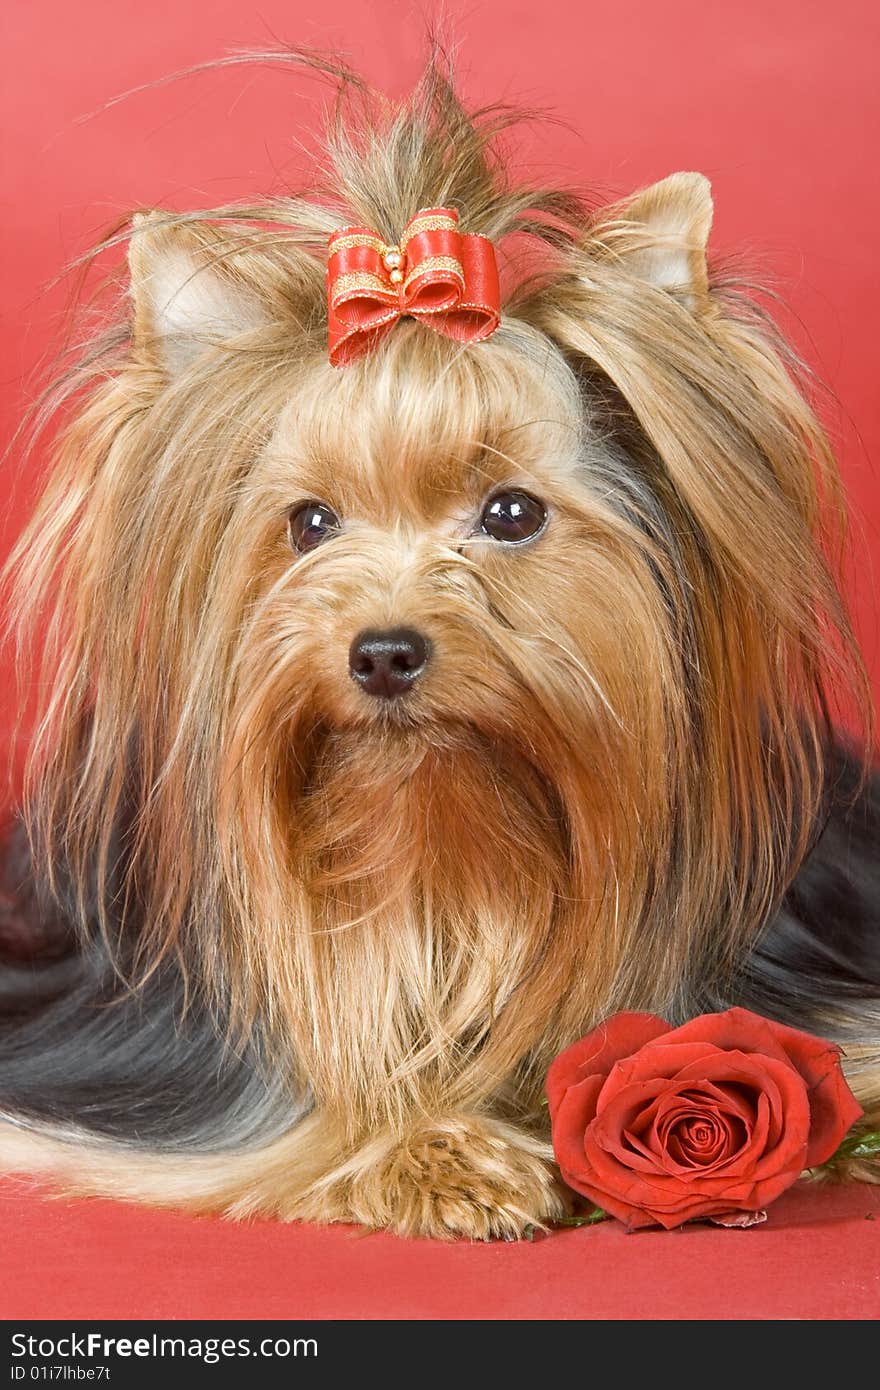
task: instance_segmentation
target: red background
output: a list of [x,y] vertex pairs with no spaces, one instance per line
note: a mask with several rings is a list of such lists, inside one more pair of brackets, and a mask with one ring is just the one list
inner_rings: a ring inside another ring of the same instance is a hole
[[[553,109],[565,124],[539,126],[524,134],[521,159],[544,176],[617,195],[678,169],[700,169],[712,179],[717,208],[713,244],[723,251],[742,250],[758,278],[780,290],[787,302],[786,327],[833,394],[826,411],[853,506],[852,599],[875,686],[880,682],[873,571],[880,544],[875,333],[880,311],[876,258],[879,10],[866,0],[741,0],[735,5],[706,5],[703,0],[617,0],[613,7],[570,0],[446,0],[447,29],[460,44],[458,71],[465,96],[477,102],[499,98]],[[411,85],[423,50],[424,8],[391,0],[339,0],[328,8],[291,0],[156,0],[130,7],[113,0],[7,0],[3,15],[0,342],[0,438],[9,439],[58,336],[68,290],[46,284],[123,212],[140,206],[203,207],[293,185],[308,163],[293,138],[314,131],[327,96],[315,79],[252,68],[212,73],[142,92],[100,111],[115,95],[236,47],[265,47],[274,39],[345,50],[365,75],[393,94]],[[521,1250],[439,1252],[382,1238],[359,1245],[338,1232],[307,1233],[260,1227],[260,1236],[178,1218],[121,1212],[109,1206],[45,1208],[17,1195],[6,1198],[0,1219],[13,1236],[3,1260],[16,1292],[9,1313],[258,1314],[461,1315],[468,1300],[448,1294],[448,1281],[482,1302],[488,1316],[659,1316],[761,1316],[865,1316],[878,1288],[853,1270],[866,1258],[868,1196],[791,1198],[778,1220],[791,1234],[776,1255],[778,1270],[806,1258],[816,1297],[800,1275],[780,1282],[767,1255],[780,1229],[622,1240],[616,1231],[576,1232]],[[628,1305],[621,1280],[595,1281],[589,1297],[570,1294],[588,1238],[630,1282]],[[15,481],[11,465],[5,472],[3,523],[7,542],[19,524],[34,472]],[[129,1285],[120,1248],[149,1245],[156,1277]],[[691,1249],[714,1262],[724,1252],[729,1278],[691,1278]],[[243,1295],[243,1274],[205,1284],[203,1267],[216,1258],[220,1270],[244,1260],[250,1294]],[[324,1271],[316,1284],[289,1285],[298,1250]],[[670,1297],[656,1301],[657,1270],[666,1263]],[[273,1285],[286,1268],[288,1303]],[[176,1263],[178,1243],[187,1243],[189,1260]],[[10,704],[8,672],[0,694]]]
[[693,1225],[676,1231],[628,1233],[616,1223],[559,1232],[532,1242],[475,1244],[405,1240],[343,1227],[320,1228],[263,1223],[241,1226],[169,1212],[136,1210],[111,1203],[40,1202],[19,1183],[0,1188],[0,1317],[90,1319],[131,1318],[508,1319],[871,1319],[880,1314],[880,1190],[860,1184],[835,1190],[798,1187],[777,1200],[766,1224],[742,1231]]

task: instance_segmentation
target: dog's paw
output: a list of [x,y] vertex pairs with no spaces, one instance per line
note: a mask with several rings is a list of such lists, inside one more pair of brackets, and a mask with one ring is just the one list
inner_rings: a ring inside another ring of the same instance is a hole
[[312,1190],[309,1216],[319,1220],[354,1221],[372,1228],[388,1229],[404,1235],[482,1240],[519,1238],[565,1214],[568,1204],[553,1169],[550,1145],[506,1123],[481,1116],[456,1116],[415,1128],[405,1139],[384,1145],[377,1140]]

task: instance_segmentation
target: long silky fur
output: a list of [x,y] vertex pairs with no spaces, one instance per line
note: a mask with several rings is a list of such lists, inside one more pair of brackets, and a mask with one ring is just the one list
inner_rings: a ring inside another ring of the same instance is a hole
[[[843,1041],[863,1103],[877,1106],[880,972],[849,943],[824,945],[823,925],[790,887],[831,805],[831,712],[843,701],[871,737],[867,685],[836,578],[844,538],[841,489],[826,437],[792,376],[797,366],[747,296],[719,272],[696,307],[646,282],[637,269],[649,235],[623,204],[592,213],[568,193],[513,184],[492,144],[512,119],[499,109],[468,116],[435,62],[411,99],[394,108],[343,71],[322,195],[147,219],[132,228],[130,256],[136,279],[152,246],[178,243],[247,315],[238,334],[209,342],[174,375],[137,298],[45,400],[42,424],[64,415],[46,488],[9,566],[21,664],[36,649],[40,708],[29,752],[25,801],[38,881],[63,904],[86,944],[69,993],[0,1033],[0,1094],[14,1122],[0,1134],[3,1165],[57,1173],[72,1188],[237,1212],[258,1210],[441,1232],[514,1233],[556,1211],[541,1098],[542,1079],[552,1055],[612,1011],[640,1008],[677,1020],[731,998]],[[507,295],[502,329],[471,351],[405,322],[370,356],[339,374],[326,366],[323,249],[330,230],[364,222],[392,242],[418,207],[450,204],[501,248]],[[343,665],[357,629],[393,621],[425,626],[438,648],[437,670],[397,718],[367,712]],[[551,530],[518,570],[477,538],[439,536],[433,518],[514,477],[551,501]],[[339,539],[293,565],[283,522],[297,496],[325,497],[353,523]],[[480,1216],[430,1198],[464,1155],[482,1174]],[[859,803],[860,755],[854,755],[848,805]],[[862,847],[859,872],[872,875],[874,837]]]

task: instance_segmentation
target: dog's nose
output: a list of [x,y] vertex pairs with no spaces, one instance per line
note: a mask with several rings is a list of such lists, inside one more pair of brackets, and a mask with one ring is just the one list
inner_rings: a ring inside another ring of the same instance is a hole
[[387,699],[397,697],[411,688],[425,669],[430,655],[430,642],[414,629],[401,627],[387,630],[368,629],[362,632],[353,640],[349,653],[349,668],[353,678],[368,694]]

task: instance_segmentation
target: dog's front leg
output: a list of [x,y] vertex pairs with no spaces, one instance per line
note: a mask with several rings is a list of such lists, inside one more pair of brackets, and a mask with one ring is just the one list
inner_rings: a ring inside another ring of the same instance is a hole
[[345,1154],[299,1194],[290,1193],[288,1216],[321,1222],[350,1221],[403,1234],[442,1238],[513,1239],[564,1214],[568,1206],[554,1169],[550,1143],[491,1115],[456,1113],[433,1119],[420,1115],[398,1129],[379,1132]]

